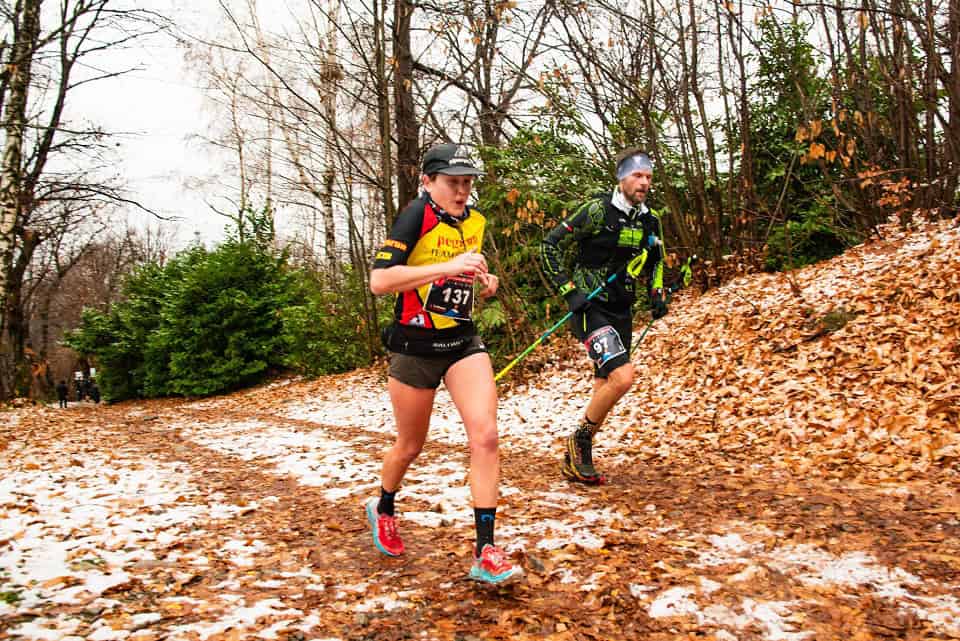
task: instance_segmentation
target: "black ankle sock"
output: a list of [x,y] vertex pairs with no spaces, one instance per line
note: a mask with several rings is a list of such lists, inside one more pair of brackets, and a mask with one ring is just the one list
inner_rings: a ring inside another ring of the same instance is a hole
[[377,509],[378,513],[390,516],[394,516],[394,499],[396,492],[388,492],[381,487],[381,493]]
[[484,545],[488,544],[492,545],[494,541],[494,531],[496,507],[490,508],[474,508],[476,528],[476,537],[475,556],[479,557]]

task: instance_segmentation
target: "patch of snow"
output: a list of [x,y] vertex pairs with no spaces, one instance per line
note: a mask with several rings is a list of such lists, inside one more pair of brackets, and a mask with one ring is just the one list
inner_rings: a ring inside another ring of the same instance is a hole
[[693,599],[694,589],[687,587],[674,587],[661,592],[650,605],[648,609],[649,616],[653,618],[662,618],[684,616],[696,616],[698,623],[702,622],[703,616],[697,603]]
[[706,594],[711,594],[716,591],[723,587],[723,584],[706,578],[704,577],[700,577],[700,589],[701,593]]
[[139,613],[132,615],[131,620],[134,627],[139,627],[161,620],[164,616],[159,613]]
[[[81,465],[64,455],[73,464],[58,466],[55,471],[47,469],[13,470],[0,477],[0,503],[5,504],[5,517],[0,523],[0,539],[9,540],[3,563],[8,572],[0,576],[0,590],[17,592],[22,599],[14,606],[3,610],[9,612],[37,609],[48,603],[74,604],[88,602],[106,590],[129,581],[130,577],[124,570],[139,562],[156,560],[156,551],[190,532],[196,523],[209,521],[213,508],[225,515],[235,514],[240,507],[196,504],[183,500],[189,497],[195,501],[199,494],[182,464],[161,464],[145,460],[128,461],[115,453],[112,457],[86,454]],[[41,618],[34,622],[39,630],[49,620]]]
[[230,562],[237,566],[246,567],[252,566],[255,562],[253,556],[267,549],[267,545],[263,542],[259,540],[248,541],[230,540],[222,545],[222,550],[229,553],[225,556]]
[[796,603],[778,602],[762,602],[744,598],[742,605],[745,616],[751,620],[759,623],[764,630],[766,638],[772,641],[798,641],[811,636],[813,632],[794,632],[791,625],[785,621],[785,617],[789,615],[789,607],[798,605]]
[[193,441],[214,451],[256,463],[279,475],[294,475],[300,484],[329,488],[333,495],[329,500],[336,500],[355,491],[358,482],[365,482],[379,478],[381,461],[362,454],[357,445],[370,441],[364,435],[348,441],[341,440],[322,429],[298,430],[263,421],[224,421],[220,423],[181,422],[171,426],[188,434]]
[[[931,598],[914,594],[925,581],[901,568],[883,566],[872,556],[864,552],[851,552],[838,556],[816,546],[805,544],[765,550],[762,543],[749,541],[736,530],[747,525],[732,523],[723,528],[731,533],[723,536],[706,536],[711,548],[699,550],[699,559],[694,568],[727,565],[746,565],[743,569],[727,578],[730,583],[749,581],[765,571],[763,566],[777,571],[804,585],[823,586],[852,589],[852,594],[862,593],[865,589],[880,598],[890,599],[902,609],[911,611],[919,618],[929,621],[944,632],[960,629],[960,605],[954,597]],[[765,629],[765,639],[789,641],[804,638],[807,633],[795,633],[784,620],[786,609],[792,604],[781,602],[757,602],[746,599],[743,603],[743,613],[722,624],[742,628],[759,622]],[[720,618],[708,613],[700,613],[697,617],[698,622],[720,622]],[[754,531],[752,536],[769,536],[769,531],[761,533]]]
[[13,638],[20,638],[25,640],[42,641],[61,641],[66,637],[77,631],[81,624],[78,620],[69,618],[65,615],[59,615],[55,617],[41,617],[30,621],[26,621],[15,627],[8,628],[6,632]]
[[593,574],[581,583],[580,590],[589,592],[597,590],[599,586],[597,582],[607,574],[603,572],[594,572]]
[[265,617],[280,618],[299,623],[302,621],[302,611],[284,607],[284,603],[278,599],[266,599],[257,602],[250,606],[241,606],[225,614],[215,621],[209,622],[200,622],[177,626],[171,629],[171,635],[184,634],[195,634],[202,640],[221,634],[231,629],[242,630],[248,630],[256,626],[257,621]]
[[713,535],[708,537],[708,542],[718,549],[727,552],[737,554],[745,554],[761,546],[748,544],[739,534],[733,533],[722,536]]
[[908,597],[911,593],[903,586],[916,586],[922,582],[919,578],[899,568],[889,568],[879,565],[874,557],[862,552],[856,552],[837,557],[812,545],[800,545],[776,551],[776,555],[770,561],[770,566],[778,570],[793,575],[804,584],[813,585],[832,585],[855,586],[869,585],[877,596],[898,600]]
[[122,641],[130,636],[130,631],[119,629],[114,629],[102,621],[98,621],[93,624],[93,632],[88,634],[85,638],[89,641]]
[[279,588],[285,586],[286,582],[279,580],[262,580],[253,583],[254,587],[269,588]]

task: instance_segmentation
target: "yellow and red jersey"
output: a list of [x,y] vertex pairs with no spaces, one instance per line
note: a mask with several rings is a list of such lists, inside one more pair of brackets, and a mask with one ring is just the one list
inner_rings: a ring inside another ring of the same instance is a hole
[[[418,266],[443,263],[469,250],[481,252],[486,219],[477,211],[467,208],[464,217],[456,218],[440,209],[430,198],[427,193],[410,203],[398,216],[385,242],[376,255],[373,269],[386,268],[396,265]],[[426,311],[424,306],[431,282],[413,290],[398,293],[395,308],[395,318],[402,325],[438,329],[452,328],[470,322]]]

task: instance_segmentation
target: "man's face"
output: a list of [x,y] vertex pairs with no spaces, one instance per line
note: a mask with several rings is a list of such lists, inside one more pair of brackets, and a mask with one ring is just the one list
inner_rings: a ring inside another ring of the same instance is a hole
[[627,175],[619,182],[621,191],[629,202],[633,205],[638,205],[644,201],[651,186],[652,180],[652,172],[648,170],[637,170]]

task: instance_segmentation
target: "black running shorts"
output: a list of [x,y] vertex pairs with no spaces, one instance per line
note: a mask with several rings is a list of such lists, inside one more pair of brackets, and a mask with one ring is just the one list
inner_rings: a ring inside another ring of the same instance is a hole
[[474,336],[463,350],[455,352],[428,356],[404,354],[391,352],[388,374],[399,381],[413,387],[424,389],[436,389],[450,367],[457,362],[471,355],[487,351],[486,347],[479,336]]
[[570,322],[572,332],[584,345],[594,365],[594,374],[596,378],[607,378],[612,371],[629,362],[632,337],[632,314],[630,309],[622,311],[610,311],[593,304],[585,313],[573,313]]

